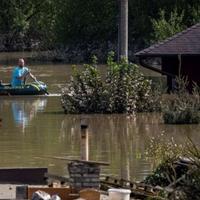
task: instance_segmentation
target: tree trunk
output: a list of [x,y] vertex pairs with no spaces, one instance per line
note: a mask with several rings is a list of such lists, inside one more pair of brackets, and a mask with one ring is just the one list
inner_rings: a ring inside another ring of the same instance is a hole
[[119,33],[118,39],[119,49],[118,58],[120,61],[123,57],[124,58],[128,60],[128,0],[120,0],[119,4],[120,8],[119,23],[119,28],[118,35]]

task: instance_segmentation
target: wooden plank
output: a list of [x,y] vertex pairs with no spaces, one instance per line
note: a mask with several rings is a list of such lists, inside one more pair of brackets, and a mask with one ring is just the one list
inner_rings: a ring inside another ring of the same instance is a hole
[[8,200],[9,199],[15,199],[16,197],[16,185],[8,184],[0,184],[0,199]]
[[176,76],[177,75],[164,71],[159,69],[151,66],[143,61],[141,57],[139,60],[141,66],[142,66],[153,71],[160,73],[164,75],[171,76],[169,77],[175,78]]
[[0,168],[0,183],[7,183],[24,184],[44,184],[46,183],[44,175],[48,172],[48,169],[46,168]]
[[100,194],[101,194],[98,190],[92,189],[91,189],[87,188],[89,189],[84,189],[79,192],[80,196],[80,198],[87,200],[100,200]]
[[72,160],[70,161],[81,162],[90,164],[94,164],[107,166],[110,164],[107,162],[103,162],[95,161],[87,160],[89,161],[84,160],[80,160],[76,159],[78,160]]
[[81,162],[90,164],[94,164],[107,166],[111,164],[107,162],[105,162],[94,161],[88,160],[89,161],[78,159],[71,159],[64,157],[49,156],[45,156],[44,158],[56,159],[68,161]]

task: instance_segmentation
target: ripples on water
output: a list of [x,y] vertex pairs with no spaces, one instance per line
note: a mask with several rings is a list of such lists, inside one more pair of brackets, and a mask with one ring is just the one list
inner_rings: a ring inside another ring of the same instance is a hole
[[[147,160],[145,155],[145,151],[148,145],[150,137],[156,137],[156,135],[163,133],[169,138],[174,137],[177,143],[183,143],[188,135],[198,142],[200,138],[199,133],[200,125],[192,125],[188,126],[182,125],[178,126],[170,125],[164,125],[159,114],[138,114],[133,117],[128,117],[124,115],[64,115],[60,103],[60,89],[69,79],[71,72],[71,66],[67,65],[44,64],[36,65],[31,65],[31,71],[35,74],[38,79],[48,84],[50,95],[45,97],[0,97],[0,116],[3,120],[0,124],[0,152],[1,158],[0,167],[39,166],[44,166],[48,167],[50,172],[62,175],[67,175],[67,162],[48,158],[46,156],[59,156],[78,159],[80,156],[80,120],[85,117],[89,125],[90,155],[90,160],[110,162],[110,166],[102,168],[102,174],[112,175],[133,180],[141,180],[153,170],[153,161]],[[9,82],[12,67],[8,65],[0,68],[0,78],[5,82]]]

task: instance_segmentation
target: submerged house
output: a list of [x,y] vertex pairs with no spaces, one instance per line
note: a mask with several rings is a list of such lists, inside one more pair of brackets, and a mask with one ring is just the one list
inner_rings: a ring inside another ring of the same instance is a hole
[[[173,89],[173,86],[175,77],[180,75],[187,78],[189,83],[188,88],[191,92],[194,81],[200,86],[200,23],[195,25],[167,39],[157,44],[150,46],[150,47],[136,53],[135,55],[139,58],[139,62],[142,66],[150,69],[160,73],[167,76],[167,85],[169,90]],[[160,59],[161,68],[159,69],[151,65],[148,61],[154,58]]]

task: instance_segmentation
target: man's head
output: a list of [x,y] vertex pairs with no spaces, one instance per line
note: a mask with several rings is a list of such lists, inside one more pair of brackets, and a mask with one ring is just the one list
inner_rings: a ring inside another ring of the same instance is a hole
[[25,63],[23,58],[20,58],[18,61],[18,66],[22,68],[23,68]]

